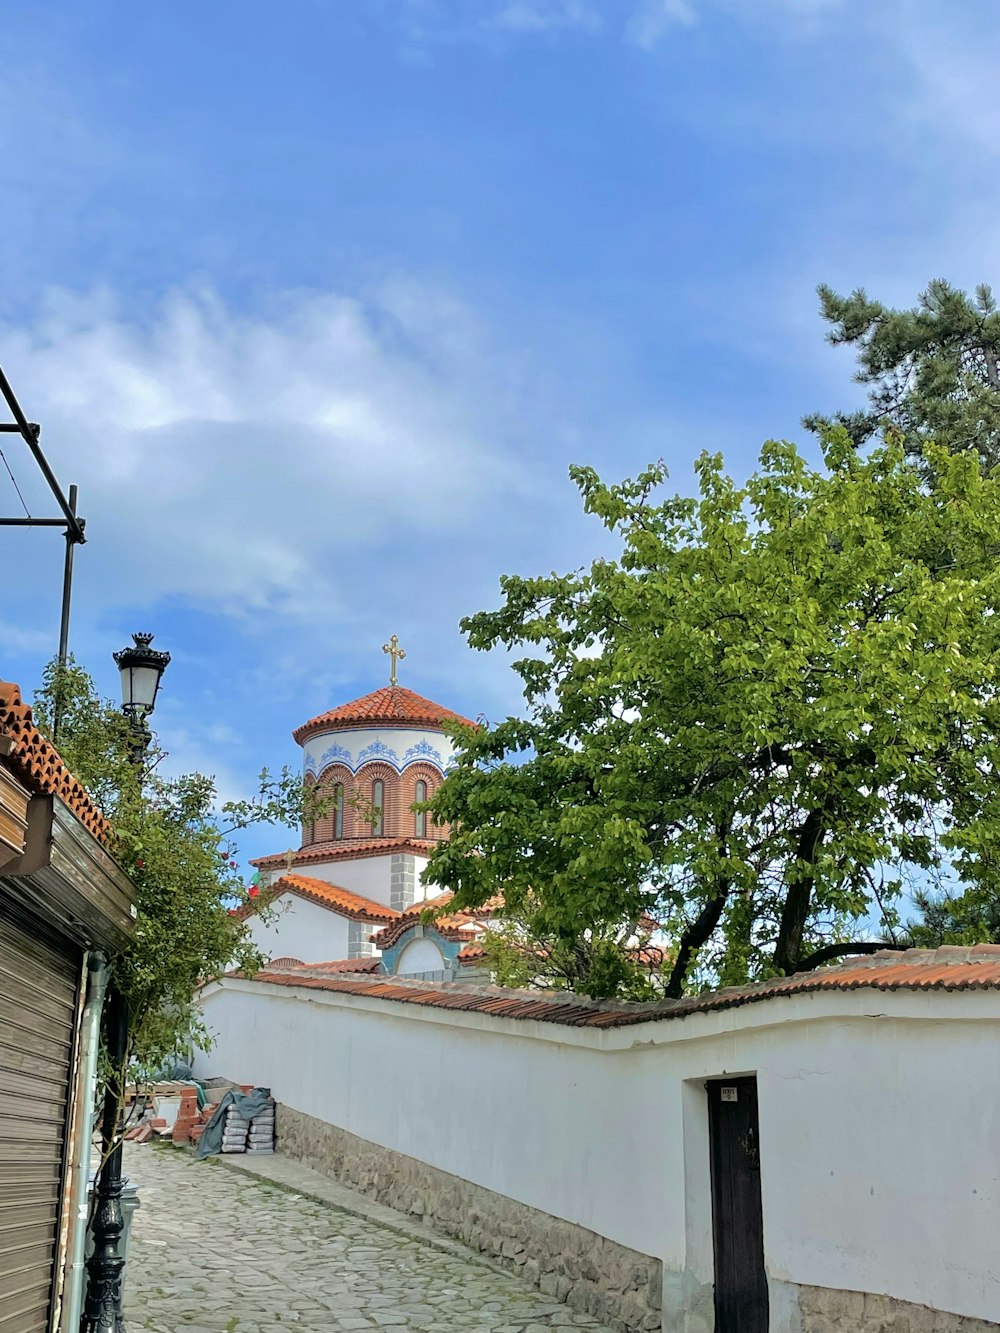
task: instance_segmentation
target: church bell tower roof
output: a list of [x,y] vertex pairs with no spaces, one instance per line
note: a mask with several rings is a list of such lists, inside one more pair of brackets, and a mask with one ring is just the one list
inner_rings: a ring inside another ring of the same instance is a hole
[[440,731],[445,721],[458,721],[471,725],[475,725],[461,715],[403,687],[392,685],[379,689],[309,720],[293,731],[293,737],[300,746],[312,736],[334,731],[364,727],[426,728]]

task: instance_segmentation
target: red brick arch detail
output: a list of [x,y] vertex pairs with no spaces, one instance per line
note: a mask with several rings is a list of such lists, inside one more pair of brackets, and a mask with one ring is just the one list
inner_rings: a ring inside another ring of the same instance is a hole
[[[344,808],[343,837],[350,837],[352,833],[351,824],[353,809],[351,805],[351,799],[354,793],[354,778],[349,768],[342,764],[333,764],[324,769],[318,780],[324,790],[329,792],[338,782],[344,785]],[[335,813],[332,809],[315,822],[313,842],[327,842],[334,839]]]
[[[406,831],[405,811],[401,801],[401,791],[400,776],[392,766],[382,761],[373,760],[362,765],[355,776],[356,791],[360,800],[366,806],[371,803],[373,782],[380,779],[384,785],[383,826],[382,837],[402,837]],[[374,837],[371,824],[364,820],[364,808],[356,814],[357,829],[356,836]]]
[[[418,762],[408,766],[403,772],[401,780],[401,800],[404,823],[402,832],[409,836],[416,836],[416,814],[411,808],[416,800],[416,786],[419,781],[424,781],[427,785],[428,798],[432,797],[443,780],[441,773],[434,765],[422,762]],[[432,839],[446,837],[447,833],[445,827],[435,825],[428,814],[426,834],[420,836]]]
[[[302,825],[302,840],[301,845],[303,849],[316,841],[315,834],[315,827],[313,821],[304,821]],[[316,777],[311,773],[306,773],[304,780],[304,784],[307,794],[316,784]]]

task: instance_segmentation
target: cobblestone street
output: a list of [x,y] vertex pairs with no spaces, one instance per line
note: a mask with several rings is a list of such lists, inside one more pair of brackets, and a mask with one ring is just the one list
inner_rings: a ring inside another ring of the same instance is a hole
[[424,1330],[428,1333],[539,1333],[552,1328],[584,1328],[593,1333],[610,1333],[587,1316],[575,1313],[447,1241],[445,1251],[412,1234],[415,1226],[400,1218],[406,1236],[369,1217],[361,1217],[239,1173],[217,1161],[196,1162],[189,1153],[165,1147],[146,1146],[129,1150],[124,1169],[138,1185],[140,1206],[133,1223],[125,1285],[125,1314],[130,1333],[264,1333],[289,1327],[304,1333],[355,1333],[370,1329]]

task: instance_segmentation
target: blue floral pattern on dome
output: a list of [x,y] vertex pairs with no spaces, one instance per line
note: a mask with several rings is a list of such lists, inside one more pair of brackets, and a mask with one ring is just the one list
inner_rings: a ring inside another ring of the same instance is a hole
[[386,745],[380,740],[376,739],[358,753],[356,769],[366,762],[374,759],[385,760],[398,768],[398,757],[396,751]]
[[423,739],[404,751],[403,765],[423,760],[428,760],[434,763],[438,768],[443,770],[445,765],[440,751],[434,748],[428,740]]
[[357,752],[356,757],[347,746],[336,743],[331,744],[318,756],[306,749],[303,762],[305,774],[318,778],[333,764],[343,764],[354,776],[365,763],[373,761],[384,762],[401,774],[410,765],[422,762],[432,764],[443,773],[447,773],[455,764],[454,756],[434,746],[425,736],[407,748],[400,760],[397,751],[377,737]]
[[324,769],[332,763],[337,762],[343,762],[347,767],[351,767],[352,761],[352,757],[350,751],[338,744],[331,744],[320,757],[319,763]]

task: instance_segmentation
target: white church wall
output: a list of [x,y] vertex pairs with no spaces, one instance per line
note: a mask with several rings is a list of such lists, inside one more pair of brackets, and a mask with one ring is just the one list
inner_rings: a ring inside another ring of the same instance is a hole
[[[1000,1280],[995,1275],[996,1238],[1000,1233],[1000,1046],[1000,1005],[994,993],[837,993],[797,996],[640,1027],[594,1032],[320,992],[298,992],[228,979],[203,993],[204,1016],[219,1042],[199,1070],[270,1086],[280,1104],[663,1261],[665,1302],[678,1312],[713,1280],[705,1079],[756,1072],[759,1092],[761,1174],[766,1262],[772,1292],[771,1333],[800,1329],[787,1284],[877,1294],[983,1320],[1000,1320]],[[709,1329],[710,1322],[688,1322],[685,1328]]]
[[442,971],[445,967],[445,959],[434,941],[426,937],[412,940],[400,954],[395,974],[402,976],[411,976],[426,972]]
[[274,916],[268,922],[256,917],[250,919],[249,928],[254,942],[269,959],[291,957],[305,963],[343,959],[349,957],[349,935],[350,921],[315,903],[292,894],[287,894],[277,899],[273,908]]
[[[393,853],[385,855],[338,860],[323,864],[304,864],[293,867],[293,872],[334,884],[381,904],[390,905]],[[414,866],[418,885],[427,864],[427,857],[407,854]],[[440,891],[433,886],[421,886],[418,890],[418,897],[434,896]]]

